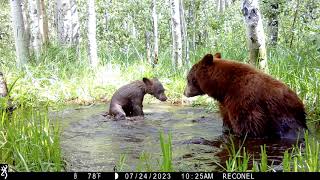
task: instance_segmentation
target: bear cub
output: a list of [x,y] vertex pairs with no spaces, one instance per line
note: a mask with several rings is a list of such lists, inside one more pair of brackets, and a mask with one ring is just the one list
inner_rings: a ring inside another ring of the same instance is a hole
[[140,116],[144,116],[143,109],[143,104],[144,94],[148,94],[152,95],[161,101],[166,101],[167,98],[164,92],[165,90],[163,86],[160,81],[156,78],[150,79],[144,78],[141,80],[134,81],[128,84],[123,86],[116,91],[112,97],[109,110],[109,115],[114,116],[116,120],[123,120],[127,117]]

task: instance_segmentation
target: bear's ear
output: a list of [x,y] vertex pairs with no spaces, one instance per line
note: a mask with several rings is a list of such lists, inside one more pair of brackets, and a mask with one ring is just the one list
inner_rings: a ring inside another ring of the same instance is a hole
[[149,79],[144,77],[143,80],[143,82],[147,85],[152,85],[152,81]]
[[214,56],[214,58],[221,59],[221,53],[217,52]]
[[203,62],[207,65],[208,65],[212,64],[213,60],[213,58],[212,54],[208,54],[204,56],[202,60],[202,62]]

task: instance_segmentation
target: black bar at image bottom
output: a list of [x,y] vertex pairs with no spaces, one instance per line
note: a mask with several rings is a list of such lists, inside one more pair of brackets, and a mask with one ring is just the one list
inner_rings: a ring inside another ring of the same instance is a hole
[[245,180],[249,180],[253,179],[260,180],[271,180],[269,179],[276,180],[283,180],[291,178],[306,179],[320,179],[320,172],[313,173],[309,172],[303,173],[294,173],[274,172],[262,173],[240,172],[11,172],[5,173],[1,173],[0,180],[3,179],[10,180],[17,179],[21,180],[26,179],[37,179],[52,180],[50,179],[59,180],[65,179],[72,180],[118,180],[182,180]]

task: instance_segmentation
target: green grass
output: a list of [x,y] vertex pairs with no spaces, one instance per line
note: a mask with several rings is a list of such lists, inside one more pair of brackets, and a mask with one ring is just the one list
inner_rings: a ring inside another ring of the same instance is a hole
[[285,152],[283,160],[283,170],[286,172],[320,172],[320,144],[318,140],[313,137],[309,137],[309,135],[307,131],[305,134],[305,143],[303,148],[303,145],[297,146],[294,147],[291,153],[287,151]]
[[[308,131],[306,132],[304,137],[306,141],[302,144],[293,145],[292,149],[286,150],[284,153],[281,165],[283,172],[320,172],[320,164],[319,160],[320,150],[319,152],[320,145],[319,141],[313,137],[309,137]],[[226,162],[226,166],[222,168],[228,172],[272,172],[276,171],[273,163],[269,163],[265,145],[261,146],[260,160],[256,161],[253,157],[246,152],[246,148],[241,144],[237,151],[234,143],[231,143],[230,146],[231,151],[229,151],[229,158]],[[252,161],[252,168],[248,168],[250,163]]]
[[162,154],[162,158],[161,171],[170,172],[168,171],[173,171],[172,160],[172,140],[171,133],[169,133],[167,137],[168,138],[164,137],[164,132],[160,132],[160,142]]
[[[139,162],[136,166],[135,169],[131,169],[131,170],[141,172],[141,171],[146,172],[173,172],[174,170],[173,166],[172,151],[172,136],[170,132],[166,135],[162,130],[159,134],[159,142],[161,150],[161,157],[156,157],[152,156],[149,152],[142,152],[139,157]],[[124,171],[128,169],[129,167],[126,163],[126,156],[124,153],[122,156],[121,154],[117,165],[117,170],[120,171]]]
[[61,156],[59,126],[53,126],[54,123],[49,120],[48,118],[46,109],[36,109],[20,107],[12,114],[7,114],[4,109],[0,114],[1,119],[0,126],[0,163],[6,163],[10,165],[10,169],[14,171],[63,171],[63,162]]

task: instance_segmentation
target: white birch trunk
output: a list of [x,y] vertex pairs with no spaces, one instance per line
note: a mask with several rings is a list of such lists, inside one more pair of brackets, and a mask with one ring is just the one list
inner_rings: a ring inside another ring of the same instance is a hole
[[265,43],[265,36],[263,28],[262,19],[260,12],[258,1],[259,0],[244,0],[243,2],[242,11],[244,15],[244,18],[247,30],[247,35],[249,47],[250,54],[249,61],[252,64],[259,66],[259,68],[263,70],[268,71],[267,60],[266,48]]
[[30,25],[30,37],[32,49],[37,59],[39,59],[41,50],[41,45],[42,43],[40,31],[40,17],[39,13],[40,8],[40,4],[39,0],[29,0],[29,7]]
[[225,9],[229,7],[231,4],[232,0],[224,0],[225,2]]
[[49,38],[49,34],[48,36],[49,31],[48,26],[48,19],[46,11],[45,1],[44,0],[40,0],[40,29],[41,37],[42,41],[44,44],[48,42]]
[[90,63],[92,67],[97,67],[98,63],[97,51],[96,32],[96,16],[94,0],[88,0],[88,15],[89,13],[88,20],[88,34],[89,52],[89,57]]
[[55,1],[57,2],[57,27],[58,39],[61,44],[69,44],[71,41],[72,27],[71,20],[71,16],[70,1],[68,0],[59,0]]
[[16,50],[17,62],[18,67],[23,68],[23,66],[27,63],[27,59],[29,54],[27,38],[26,36],[23,18],[21,4],[21,0],[10,0],[11,13],[12,21],[12,25],[14,33],[15,45]]
[[181,27],[180,17],[179,4],[179,0],[171,0],[172,21],[173,23],[173,31],[175,43],[173,44],[175,45],[174,50],[174,55],[175,63],[176,67],[180,68],[183,64],[182,59],[182,46]]
[[188,64],[189,64],[189,46],[188,41],[187,28],[184,12],[184,7],[183,0],[180,0],[179,5],[181,28],[181,32],[183,47],[183,59],[185,59],[185,63]]
[[152,3],[152,9],[153,25],[153,35],[154,43],[153,58],[153,62],[152,64],[153,66],[158,63],[158,21],[156,5],[156,0],[153,0]]
[[[24,22],[25,36],[27,44],[27,48],[28,47],[30,47],[30,18],[28,10],[28,0],[21,0],[22,6],[21,5],[22,9],[23,20]],[[29,51],[30,49],[28,48],[28,53],[30,53]]]
[[57,4],[57,25],[58,39],[61,44],[67,44],[78,45],[80,40],[80,35],[79,31],[80,31],[79,21],[76,3],[76,0],[56,0]]
[[225,0],[220,0],[220,4],[219,2],[220,6],[220,11],[219,9],[220,13],[223,13],[225,10]]
[[220,12],[220,0],[216,0],[216,8],[217,12]]
[[272,45],[276,45],[278,40],[278,25],[279,23],[278,18],[278,14],[273,14],[269,17],[268,24],[269,36],[270,44]]
[[150,36],[151,33],[149,31],[145,30],[145,40],[146,50],[146,54],[147,62],[150,64],[152,64],[151,55],[151,51],[150,38],[151,34]]
[[71,10],[71,14],[72,34],[71,38],[72,42],[72,44],[78,46],[80,42],[80,25],[78,13],[77,6],[77,1],[75,0],[70,0]]
[[2,97],[6,97],[8,95],[8,91],[6,82],[2,72],[0,72],[0,98]]
[[189,3],[191,3],[190,11],[189,15],[191,19],[192,33],[191,47],[192,51],[195,51],[196,49],[196,25],[195,21],[196,17],[195,19],[196,14],[195,16],[196,12],[194,11],[196,11],[195,4],[195,0],[193,0]]
[[171,31],[172,39],[172,64],[175,68],[176,64],[175,53],[176,52],[175,47],[176,49],[176,44],[174,30],[174,25],[173,20],[174,19],[170,18]]

